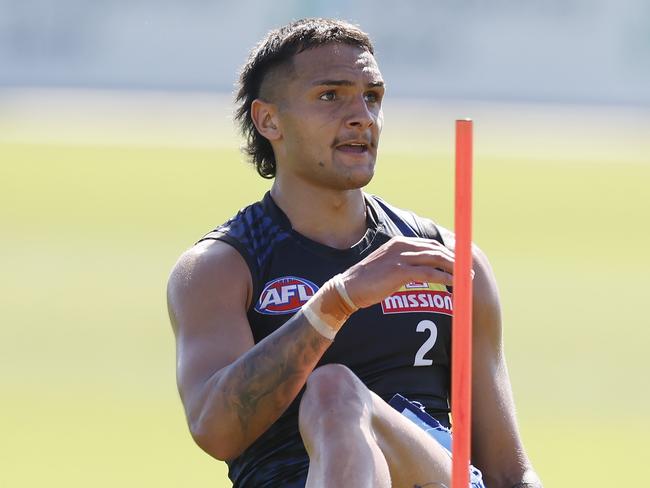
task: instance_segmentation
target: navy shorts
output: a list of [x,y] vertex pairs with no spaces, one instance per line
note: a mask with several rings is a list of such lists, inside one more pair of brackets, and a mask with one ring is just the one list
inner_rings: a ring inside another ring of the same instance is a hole
[[[399,412],[424,430],[448,451],[451,457],[452,443],[451,432],[439,422],[425,411],[423,406],[416,402],[412,402],[397,393],[388,403]],[[470,488],[485,488],[482,478],[481,472],[473,466],[470,466]]]

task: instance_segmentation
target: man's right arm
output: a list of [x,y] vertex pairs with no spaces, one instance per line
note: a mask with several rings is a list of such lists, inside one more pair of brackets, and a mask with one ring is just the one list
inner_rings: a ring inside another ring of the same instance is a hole
[[170,277],[168,288],[168,308],[177,343],[177,381],[192,436],[200,447],[216,458],[224,460],[236,457],[269,427],[285,410],[295,398],[319,360],[331,343],[313,328],[302,313],[298,313],[273,334],[255,345],[246,313],[251,297],[251,276],[245,261],[235,249],[222,242],[208,241],[197,245],[181,256]]
[[[238,252],[227,244],[217,241],[200,243],[181,256],[170,277],[168,288],[169,315],[176,335],[177,351],[177,380],[192,435],[199,446],[216,458],[224,460],[235,458],[275,422],[295,398],[320,359],[332,342],[318,332],[301,311],[260,342],[255,345],[246,313],[252,299],[252,281],[248,267]],[[343,273],[341,282],[352,302],[361,308],[376,304],[409,281],[427,281],[452,284],[453,253],[437,242],[423,239],[395,238]],[[343,300],[330,279],[315,295],[306,306],[334,332],[342,327],[351,312],[342,305]]]

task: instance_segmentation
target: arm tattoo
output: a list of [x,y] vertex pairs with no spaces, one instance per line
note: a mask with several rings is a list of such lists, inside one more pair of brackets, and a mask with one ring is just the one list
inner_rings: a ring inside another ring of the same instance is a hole
[[[251,420],[259,414],[264,414],[275,419],[284,411],[295,398],[318,361],[332,343],[316,332],[303,314],[299,312],[281,327],[256,345],[231,365],[218,383],[222,396],[224,409],[233,413],[237,419],[244,438],[248,438]],[[264,401],[272,404],[259,405]]]

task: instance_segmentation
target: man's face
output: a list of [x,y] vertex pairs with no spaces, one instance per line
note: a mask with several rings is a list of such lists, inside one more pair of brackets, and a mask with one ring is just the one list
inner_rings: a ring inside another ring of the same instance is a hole
[[279,174],[290,172],[297,177],[316,185],[338,190],[354,189],[365,186],[373,177],[379,139],[383,122],[381,104],[384,93],[383,79],[373,55],[359,48],[343,44],[331,44],[301,52],[295,56],[293,62],[294,74],[286,85],[280,88],[282,101],[279,105],[278,117],[282,130],[282,136],[275,146]]

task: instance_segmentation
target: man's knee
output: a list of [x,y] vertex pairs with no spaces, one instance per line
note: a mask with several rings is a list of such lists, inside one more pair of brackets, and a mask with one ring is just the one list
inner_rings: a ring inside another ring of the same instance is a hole
[[300,404],[299,419],[301,424],[332,419],[339,419],[352,416],[357,417],[369,408],[371,399],[369,391],[350,369],[340,364],[328,364],[315,369],[307,380],[306,388]]

